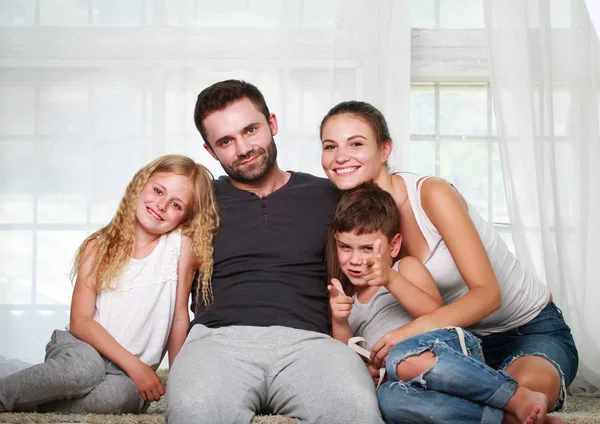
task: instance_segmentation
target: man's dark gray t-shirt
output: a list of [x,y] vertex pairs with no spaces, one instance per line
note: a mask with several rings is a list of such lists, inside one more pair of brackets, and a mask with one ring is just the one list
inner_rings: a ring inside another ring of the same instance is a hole
[[227,177],[221,177],[214,183],[222,226],[214,241],[214,270],[212,278],[214,302],[207,311],[202,306],[190,327],[199,323],[213,328],[234,325],[268,326],[277,325],[325,333],[329,333],[328,304],[324,257],[326,235],[336,207],[337,191],[329,180],[293,171],[289,180],[284,186],[267,196],[262,198],[252,193],[234,188]]

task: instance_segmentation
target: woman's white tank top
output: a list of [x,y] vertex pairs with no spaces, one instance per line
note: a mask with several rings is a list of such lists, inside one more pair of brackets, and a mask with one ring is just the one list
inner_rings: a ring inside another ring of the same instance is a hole
[[[525,270],[492,225],[483,219],[472,206],[468,205],[469,215],[482,241],[500,286],[502,302],[501,308],[468,329],[482,336],[514,329],[532,320],[547,304],[550,294],[548,287],[541,281]],[[405,172],[397,174],[403,178],[408,192],[408,198],[418,225],[426,240],[429,248],[429,257],[423,262],[432,275],[446,305],[465,295],[469,290],[437,228],[432,224],[422,207],[420,193],[423,182],[430,177],[421,177],[415,174]]]

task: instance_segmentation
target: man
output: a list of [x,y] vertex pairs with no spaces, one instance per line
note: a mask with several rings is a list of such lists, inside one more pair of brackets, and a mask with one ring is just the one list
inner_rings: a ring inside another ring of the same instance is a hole
[[175,423],[249,423],[255,414],[278,414],[296,418],[298,423],[382,423],[372,380],[360,358],[344,345],[329,336],[328,304],[323,257],[326,235],[335,207],[337,195],[328,180],[297,172],[282,172],[277,163],[277,150],[273,137],[278,131],[277,117],[270,112],[260,91],[250,83],[230,79],[210,86],[199,94],[194,118],[209,153],[220,162],[228,177],[222,177],[215,183],[221,218],[221,229],[214,242],[213,302],[192,306],[197,312],[186,341],[169,375],[167,421]]

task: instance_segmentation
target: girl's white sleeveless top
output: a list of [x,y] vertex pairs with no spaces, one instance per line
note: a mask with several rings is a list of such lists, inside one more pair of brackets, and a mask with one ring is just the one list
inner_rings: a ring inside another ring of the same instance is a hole
[[[510,250],[493,226],[486,221],[478,214],[473,206],[468,205],[469,215],[483,243],[498,281],[501,293],[502,303],[501,308],[468,329],[482,336],[514,329],[532,320],[547,304],[550,294],[548,287],[525,269]],[[432,275],[446,305],[465,295],[469,290],[437,228],[432,224],[422,207],[420,193],[422,184],[428,177],[423,177],[410,173],[398,173],[404,179],[410,203],[419,227],[425,238],[429,247],[429,255],[424,264]]]
[[181,246],[181,233],[176,230],[162,236],[153,251],[144,259],[131,259],[115,283],[117,288],[113,290],[108,289],[100,292],[97,297],[94,318],[100,324],[125,348],[153,369],[157,369],[166,351],[166,346],[172,323],[175,305],[179,258]]

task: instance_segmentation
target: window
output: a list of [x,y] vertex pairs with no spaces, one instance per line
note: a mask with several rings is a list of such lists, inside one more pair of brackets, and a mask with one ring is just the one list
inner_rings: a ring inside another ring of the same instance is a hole
[[[368,100],[374,90],[385,90],[375,83],[381,71],[371,58],[381,47],[380,34],[354,22],[377,23],[383,14],[367,0],[280,0],[230,0],[212,3],[198,0],[6,0],[0,3],[0,52],[6,52],[0,64],[0,177],[10,182],[0,188],[0,321],[7,334],[0,355],[39,363],[50,331],[67,325],[71,290],[68,274],[75,250],[86,236],[110,220],[128,182],[137,168],[164,152],[189,154],[209,167],[215,176],[223,174],[219,165],[204,150],[191,116],[198,89],[223,78],[244,78],[259,86],[283,123],[278,140],[286,145],[279,157],[281,167],[324,175],[315,157],[319,155],[318,122],[332,105],[350,97]],[[412,0],[410,171],[444,177],[453,182],[484,217],[498,226],[509,241],[507,212],[491,102],[481,0]]]

